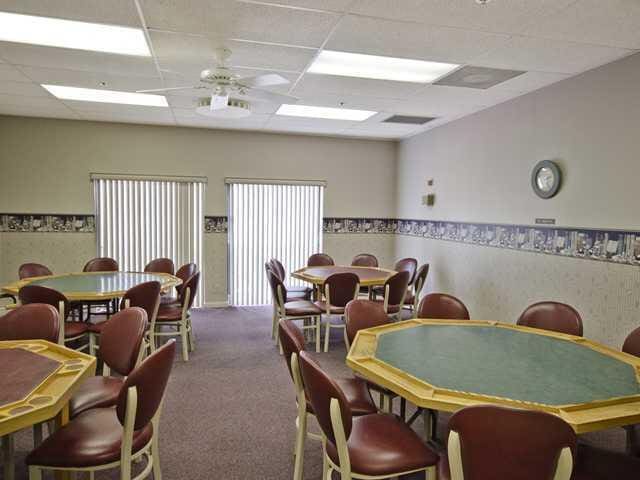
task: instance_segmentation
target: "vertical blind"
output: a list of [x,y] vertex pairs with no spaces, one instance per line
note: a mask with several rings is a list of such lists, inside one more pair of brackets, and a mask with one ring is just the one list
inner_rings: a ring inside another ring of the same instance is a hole
[[[229,214],[229,287],[230,303],[234,305],[250,305],[265,304],[272,301],[263,264],[273,257],[281,261],[288,272],[305,266],[309,255],[322,251],[323,186],[318,184],[283,184],[255,183],[227,181]],[[300,282],[289,278],[288,283],[295,284]]]
[[[146,179],[142,177],[128,178],[92,175],[96,221],[98,255],[116,258],[122,271],[142,271],[147,263],[155,258],[166,257],[173,260],[177,268],[185,263],[194,262],[201,271],[202,264],[203,202],[205,183],[201,181]],[[195,300],[196,305],[202,305],[204,286],[204,279],[201,275],[198,294]]]

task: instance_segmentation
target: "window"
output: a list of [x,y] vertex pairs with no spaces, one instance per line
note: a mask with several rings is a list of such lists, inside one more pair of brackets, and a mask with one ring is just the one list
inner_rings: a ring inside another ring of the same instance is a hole
[[[194,262],[202,272],[203,200],[206,179],[199,177],[155,177],[93,174],[91,178],[93,183],[96,220],[98,255],[116,258],[122,271],[142,271],[150,260],[161,257],[171,258],[178,269],[181,264]],[[204,291],[204,277],[201,278],[195,305],[201,305]]]
[[[274,257],[280,260],[288,272],[305,266],[309,255],[322,251],[323,182],[267,181],[227,179],[229,216],[229,289],[230,303],[234,305],[253,305],[270,303],[271,298],[264,268],[265,262]],[[293,279],[288,279],[289,284],[301,284]]]

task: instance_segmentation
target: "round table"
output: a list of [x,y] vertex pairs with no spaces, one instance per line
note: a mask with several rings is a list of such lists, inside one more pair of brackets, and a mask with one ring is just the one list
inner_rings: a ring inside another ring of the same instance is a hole
[[381,268],[352,266],[324,266],[306,267],[291,273],[292,277],[317,285],[322,285],[330,275],[338,273],[354,273],[359,277],[361,286],[372,286],[383,285],[387,279],[396,273],[395,271]]
[[366,378],[391,390],[420,407],[451,412],[474,404],[492,404],[545,411],[559,416],[580,433],[640,423],[640,359],[580,337],[489,321],[453,321],[416,319],[359,331],[347,358],[347,365]]
[[141,283],[152,281],[160,282],[162,291],[166,291],[182,283],[181,279],[172,275],[164,273],[130,272],[83,272],[30,278],[21,280],[5,286],[1,290],[17,296],[19,289],[28,284],[40,285],[54,289],[61,292],[71,301],[87,302],[101,300],[108,300],[122,297],[127,290]]

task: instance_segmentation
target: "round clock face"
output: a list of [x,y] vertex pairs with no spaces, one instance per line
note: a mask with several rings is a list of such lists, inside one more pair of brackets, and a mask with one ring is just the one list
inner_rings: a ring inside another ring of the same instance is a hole
[[546,160],[538,163],[533,170],[531,180],[532,186],[535,193],[542,198],[550,198],[556,194],[560,186],[561,176],[561,172],[558,166],[553,161]]

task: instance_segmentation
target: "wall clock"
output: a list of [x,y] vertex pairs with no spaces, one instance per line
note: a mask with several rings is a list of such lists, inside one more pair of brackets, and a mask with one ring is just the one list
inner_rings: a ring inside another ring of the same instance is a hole
[[562,178],[561,171],[557,164],[555,162],[548,160],[538,162],[532,171],[531,180],[532,187],[535,193],[541,198],[546,199],[553,197],[558,191],[560,187]]

